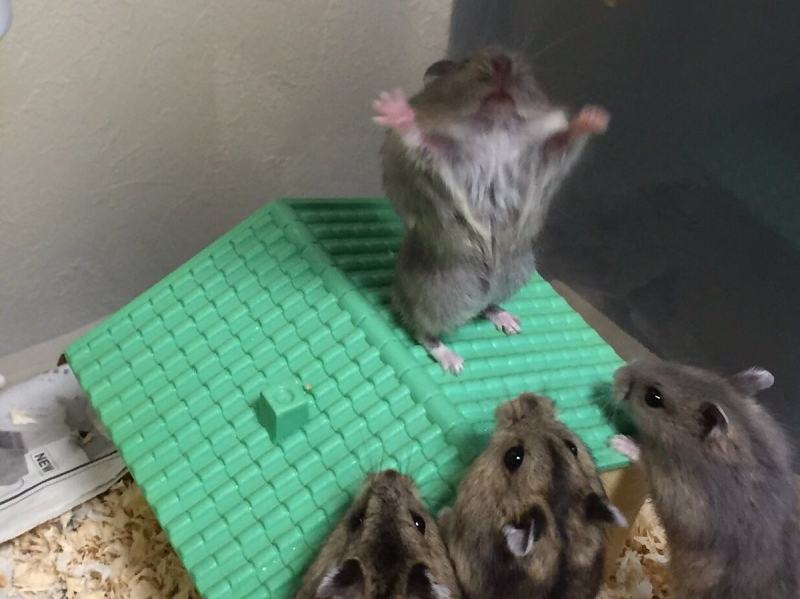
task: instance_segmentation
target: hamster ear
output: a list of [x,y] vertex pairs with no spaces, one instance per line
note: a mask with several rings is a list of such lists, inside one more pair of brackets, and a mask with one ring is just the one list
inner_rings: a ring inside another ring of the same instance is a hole
[[500,428],[512,425],[527,416],[532,416],[539,417],[546,416],[555,417],[555,411],[552,400],[546,397],[531,393],[523,393],[514,399],[506,401],[498,405],[495,411],[495,419],[497,424]]
[[423,80],[426,85],[436,78],[453,71],[457,68],[457,64],[454,61],[445,59],[437,61],[430,65],[425,71]]
[[437,523],[442,537],[447,543],[447,540],[450,535],[450,530],[454,517],[452,508],[448,506],[441,509],[438,514],[437,519]]
[[627,528],[628,524],[627,520],[617,507],[606,500],[602,499],[597,493],[592,492],[585,498],[585,514],[587,519],[616,525],[622,528]]
[[709,402],[705,402],[700,409],[700,419],[703,433],[702,434],[703,438],[715,438],[725,434],[727,432],[729,423],[728,417],[722,408],[716,404]]
[[362,569],[358,561],[354,559],[348,559],[340,566],[335,566],[328,571],[323,578],[321,583],[317,590],[316,599],[356,599],[364,595],[364,578]]
[[521,557],[529,554],[533,549],[533,528],[524,528],[520,529],[513,525],[504,525],[503,532],[508,550],[516,557]]
[[529,407],[531,411],[538,411],[550,414],[554,414],[554,405],[551,399],[542,395],[531,393],[524,393],[520,396],[520,400],[524,402]]
[[411,599],[449,599],[451,594],[449,589],[435,580],[430,571],[423,563],[417,563],[411,569],[408,576],[407,585],[407,596]]
[[774,375],[765,369],[757,367],[753,367],[740,372],[730,377],[729,382],[738,390],[746,395],[750,396],[754,395],[760,391],[770,388],[774,383]]
[[517,522],[510,524],[504,526],[502,530],[508,550],[516,557],[524,557],[532,552],[535,541],[539,539],[546,526],[546,519],[544,513],[538,506],[534,506],[527,514]]

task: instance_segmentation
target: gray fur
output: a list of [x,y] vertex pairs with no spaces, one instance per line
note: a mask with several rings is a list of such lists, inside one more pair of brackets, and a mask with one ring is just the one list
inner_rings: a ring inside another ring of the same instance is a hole
[[[761,596],[779,599],[800,598],[800,519],[795,479],[791,466],[790,447],[780,426],[753,400],[753,395],[773,382],[766,371],[746,371],[727,379],[706,370],[653,359],[633,363],[620,369],[614,378],[618,397],[629,409],[640,432],[641,458],[649,483],[651,496],[668,538],[675,596],[681,599],[750,599]],[[657,390],[664,407],[649,407],[643,399],[649,388]],[[718,416],[723,412],[727,421]]]
[[393,291],[393,306],[408,329],[418,339],[439,337],[480,314],[488,305],[503,302],[527,282],[535,266],[533,242],[541,228],[550,201],[582,151],[587,135],[576,136],[560,151],[549,152],[544,148],[553,135],[566,131],[569,124],[565,113],[549,104],[522,61],[513,57],[511,92],[516,106],[516,115],[500,118],[475,116],[494,84],[485,81],[488,63],[498,50],[485,50],[457,69],[451,69],[434,78],[410,101],[421,129],[436,141],[436,150],[409,142],[391,129],[382,148],[385,192],[406,225],[406,235],[398,256]]

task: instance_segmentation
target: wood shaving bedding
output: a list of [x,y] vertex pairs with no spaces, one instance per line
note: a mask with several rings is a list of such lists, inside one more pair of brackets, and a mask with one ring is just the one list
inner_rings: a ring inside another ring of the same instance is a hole
[[10,542],[13,547],[13,571],[9,589],[0,587],[0,598],[4,591],[13,598],[15,594],[25,599],[73,598],[100,599],[112,598],[151,599],[171,598],[186,599],[198,597],[190,580],[138,488],[127,476],[104,494],[87,502],[58,518],[42,525]]
[[[13,558],[10,576],[0,566],[0,597],[19,597],[23,599],[128,599],[193,599],[198,597],[190,579],[170,545],[135,483],[128,476],[104,494],[0,547],[0,558],[7,553]],[[649,502],[639,514],[617,564],[616,572],[598,599],[665,599],[670,597],[667,587],[667,566],[668,556],[665,535]]]
[[616,563],[616,571],[601,593],[598,599],[668,599],[671,595],[668,588],[668,551],[665,533],[649,500],[644,505],[633,525],[622,552]]

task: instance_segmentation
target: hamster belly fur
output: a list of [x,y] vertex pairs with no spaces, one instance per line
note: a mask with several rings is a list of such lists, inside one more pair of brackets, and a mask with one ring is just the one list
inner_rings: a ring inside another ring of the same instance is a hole
[[[466,323],[490,305],[507,299],[527,282],[535,267],[533,239],[540,230],[544,206],[526,207],[526,202],[536,202],[529,188],[539,182],[533,171],[541,163],[531,159],[530,153],[542,150],[539,145],[523,145],[514,131],[496,130],[476,137],[474,145],[460,145],[450,158],[453,177],[463,189],[473,215],[488,233],[488,238],[478,238],[456,210],[434,209],[453,205],[447,198],[431,203],[431,212],[424,216],[415,214],[406,219],[407,233],[399,253],[394,288],[394,305],[401,318],[416,337],[437,337]],[[390,176],[385,184],[391,196],[397,198],[414,191],[441,194],[447,193],[436,173],[430,172],[430,179],[412,182],[407,179],[396,189]]]

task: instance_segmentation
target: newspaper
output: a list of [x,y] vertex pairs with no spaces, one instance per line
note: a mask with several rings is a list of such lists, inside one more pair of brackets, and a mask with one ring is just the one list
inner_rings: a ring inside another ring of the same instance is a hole
[[106,490],[126,473],[125,465],[99,423],[85,393],[69,367],[64,365],[0,391],[0,544],[32,528],[63,513]]

